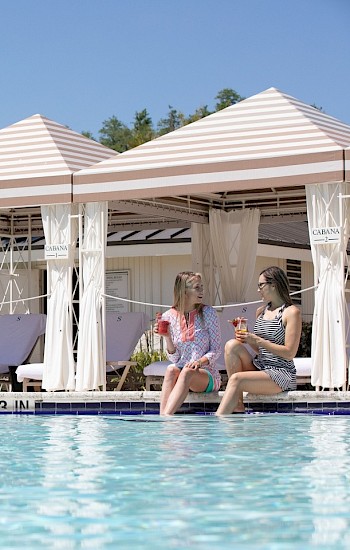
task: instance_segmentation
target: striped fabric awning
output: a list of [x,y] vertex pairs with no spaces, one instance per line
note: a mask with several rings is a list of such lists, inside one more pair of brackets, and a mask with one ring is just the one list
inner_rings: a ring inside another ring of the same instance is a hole
[[350,182],[350,147],[348,147],[345,151],[345,180],[346,182]]
[[69,129],[64,126],[37,114],[12,125],[0,131],[0,207],[8,208],[12,207],[35,206],[46,204],[68,203],[72,202],[72,173],[118,154],[114,151]]
[[343,181],[344,173],[343,150],[350,145],[350,126],[274,88],[270,88],[239,103],[112,158],[78,172],[73,177],[73,202],[86,202],[99,200],[130,199],[187,195],[196,193],[240,192],[255,189],[301,186],[311,183]]

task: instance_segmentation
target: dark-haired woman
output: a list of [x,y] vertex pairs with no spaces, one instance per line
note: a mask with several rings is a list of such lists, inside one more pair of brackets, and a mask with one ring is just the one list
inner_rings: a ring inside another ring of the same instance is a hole
[[[190,271],[178,273],[175,280],[174,291],[174,306],[162,315],[162,319],[169,322],[167,333],[163,336],[165,340],[168,356],[171,362],[166,371],[162,388],[160,414],[165,415],[173,415],[183,403],[190,390],[194,392],[207,392],[216,391],[220,388],[221,380],[220,374],[216,366],[216,361],[220,355],[221,349],[221,338],[218,317],[215,310],[210,306],[203,304],[203,285],[201,275]],[[158,332],[158,321],[153,331]]]
[[[278,267],[272,266],[262,271],[259,276],[258,287],[262,300],[266,303],[258,309],[254,332],[245,332],[237,331],[233,340],[229,340],[225,346],[225,364],[229,379],[226,389],[216,414],[221,416],[235,412],[245,412],[243,401],[243,392],[266,395],[279,393],[283,391],[296,389],[296,370],[293,360],[298,349],[301,333],[301,313],[298,307],[292,304],[289,287],[289,281],[284,271]],[[257,354],[254,358],[243,344],[249,344]]]

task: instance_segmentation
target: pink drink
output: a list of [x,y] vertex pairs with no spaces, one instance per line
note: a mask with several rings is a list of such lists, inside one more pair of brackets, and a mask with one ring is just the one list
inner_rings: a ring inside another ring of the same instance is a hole
[[163,320],[164,319],[159,319],[158,322],[158,334],[161,335],[166,335],[168,332],[169,321]]

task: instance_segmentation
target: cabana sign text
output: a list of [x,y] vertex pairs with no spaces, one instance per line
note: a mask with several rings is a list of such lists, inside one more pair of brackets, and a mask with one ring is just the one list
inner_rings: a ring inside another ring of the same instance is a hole
[[51,259],[68,259],[69,257],[69,245],[67,244],[48,244],[46,245],[45,246],[45,258],[46,260]]
[[311,230],[312,240],[313,244],[332,244],[339,243],[340,241],[341,232],[340,227],[322,227],[318,228],[314,228]]

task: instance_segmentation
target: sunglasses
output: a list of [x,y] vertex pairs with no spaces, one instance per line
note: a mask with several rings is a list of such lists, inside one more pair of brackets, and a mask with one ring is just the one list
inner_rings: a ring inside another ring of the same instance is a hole
[[258,286],[258,290],[262,290],[260,289],[264,288],[265,285],[269,285],[272,283],[266,282],[261,282],[263,283],[258,283],[257,288]]

